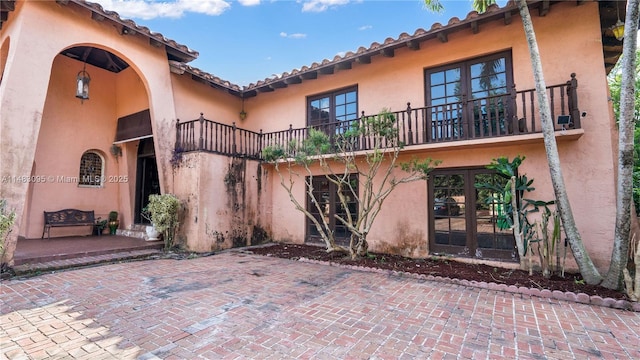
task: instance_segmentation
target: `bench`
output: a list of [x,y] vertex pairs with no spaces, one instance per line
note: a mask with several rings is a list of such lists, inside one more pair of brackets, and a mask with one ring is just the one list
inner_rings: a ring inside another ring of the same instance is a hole
[[66,209],[52,212],[44,211],[44,225],[42,237],[43,239],[46,231],[47,235],[47,238],[50,239],[50,229],[53,227],[82,226],[91,226],[92,235],[95,222],[95,218],[94,211],[85,211],[74,209]]

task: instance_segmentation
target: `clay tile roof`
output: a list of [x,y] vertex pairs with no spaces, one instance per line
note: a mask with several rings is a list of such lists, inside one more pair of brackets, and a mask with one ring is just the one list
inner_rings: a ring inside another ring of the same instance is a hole
[[83,0],[70,0],[69,2],[76,4],[91,11],[98,18],[102,20],[107,19],[122,26],[121,31],[126,31],[138,33],[150,39],[150,43],[155,46],[164,45],[167,51],[167,54],[170,60],[176,60],[184,62],[190,62],[199,56],[198,52],[163,36],[161,33],[152,32],[149,28],[136,24],[133,20],[121,18],[117,12],[106,10],[99,4]]
[[[276,82],[286,81],[288,78],[304,76],[305,73],[319,71],[322,69],[330,69],[334,66],[338,66],[342,63],[350,63],[361,57],[371,57],[379,55],[383,52],[391,57],[393,50],[407,46],[411,42],[413,47],[417,43],[431,39],[436,38],[446,39],[446,33],[461,30],[469,27],[472,22],[486,22],[493,21],[500,18],[505,13],[517,13],[517,7],[513,1],[509,1],[505,6],[501,8],[497,5],[491,5],[484,14],[479,14],[475,11],[470,11],[463,21],[454,16],[449,20],[446,26],[435,22],[428,31],[421,28],[416,30],[413,35],[403,32],[395,39],[390,37],[385,39],[383,43],[373,42],[367,47],[359,47],[355,53],[350,51],[343,56],[336,55],[332,60],[324,59],[319,63],[315,62],[308,66],[302,66],[299,70],[295,70],[290,73],[283,73],[280,77],[261,80],[243,87],[243,91],[257,90],[258,88],[269,85]],[[541,2],[533,0],[532,3]],[[350,66],[346,66],[342,68],[350,68]]]

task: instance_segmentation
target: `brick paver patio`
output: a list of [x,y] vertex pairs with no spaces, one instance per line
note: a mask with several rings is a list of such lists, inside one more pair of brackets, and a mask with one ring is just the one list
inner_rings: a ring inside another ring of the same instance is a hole
[[640,359],[640,313],[449,284],[252,255],[232,251],[209,257],[187,260],[158,260],[115,264],[50,274],[28,279],[3,281],[0,289],[0,358],[17,359],[190,359],[195,358],[218,359],[252,358],[263,359],[303,358],[332,359],[431,359],[452,358],[495,359]]

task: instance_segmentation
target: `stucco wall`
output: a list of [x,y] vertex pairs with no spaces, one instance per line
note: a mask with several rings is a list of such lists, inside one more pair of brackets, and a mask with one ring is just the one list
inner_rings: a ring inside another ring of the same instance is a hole
[[[613,235],[615,208],[612,131],[604,66],[597,3],[588,3],[578,6],[572,3],[553,5],[550,13],[542,18],[533,14],[547,85],[560,84],[569,80],[571,73],[577,73],[579,108],[587,114],[581,121],[585,134],[577,140],[565,141],[559,133],[559,149],[565,179],[576,221],[588,250],[598,267],[604,271],[609,260]],[[353,64],[352,70],[338,70],[332,75],[318,75],[318,79],[311,80],[269,93],[261,93],[245,102],[245,107],[250,115],[245,126],[255,130],[261,128],[270,131],[286,129],[292,123],[294,128],[305,126],[307,96],[342,88],[357,85],[359,110],[368,114],[375,113],[384,107],[403,111],[408,101],[415,107],[425,106],[424,69],[507,50],[511,50],[514,72],[514,81],[518,90],[535,88],[527,47],[519,16],[515,16],[509,26],[499,22],[482,25],[478,34],[471,34],[471,30],[450,34],[447,44],[435,39],[422,44],[420,50],[398,49],[393,58],[373,57],[371,65]],[[476,148],[462,147],[454,143],[448,148],[431,149],[427,146],[416,154],[442,160],[441,167],[459,167],[482,166],[499,156],[513,157],[519,154],[527,157],[520,171],[535,179],[536,191],[530,196],[537,199],[552,200],[553,195],[543,142],[539,140],[506,146],[485,144]],[[398,229],[405,229],[413,236],[421,236],[427,244],[427,185],[412,184],[403,190],[399,189],[389,199],[370,237],[373,249],[386,240],[396,242],[404,236]],[[274,237],[301,243],[304,236],[304,217],[295,210],[276,180],[272,182],[274,219],[287,219],[286,223],[273,222]],[[296,186],[296,193],[301,199],[304,191],[302,186]]]
[[192,80],[190,74],[177,75],[179,74],[171,74],[172,85],[177,117],[179,118],[181,122],[198,119],[201,112],[206,119],[213,121],[230,125],[235,121],[239,127],[245,126],[240,124],[239,113],[241,109],[241,100],[237,97],[225,92],[215,89],[208,85]]
[[[165,49],[151,46],[148,39],[138,36],[125,36],[109,23],[93,20],[89,11],[69,7],[53,2],[32,1],[26,2],[19,1],[8,22],[4,22],[0,42],[11,38],[0,90],[1,106],[0,111],[2,143],[0,174],[5,177],[29,175],[32,171],[41,124],[45,111],[45,102],[49,103],[59,95],[50,93],[50,78],[55,78],[54,59],[66,48],[79,45],[86,45],[107,49],[129,63],[141,83],[133,88],[119,87],[116,82],[99,86],[101,77],[98,71],[94,71],[89,101],[94,109],[111,114],[109,123],[113,124],[117,116],[134,108],[138,109],[146,96],[146,107],[150,107],[154,136],[160,140],[155,142],[159,162],[161,187],[170,187],[171,178],[166,166],[171,156],[174,141],[163,141],[174,138],[175,109],[171,89],[170,75]],[[18,214],[24,214],[25,205],[29,191],[29,183],[2,184],[0,194]],[[6,257],[10,261],[19,231],[14,231],[8,242]],[[75,133],[73,140],[79,143],[91,140],[88,133]],[[76,118],[80,115],[87,117],[101,117],[91,113],[83,114],[74,114],[63,119]],[[22,223],[25,217],[19,216],[16,227],[24,230]],[[113,127],[105,141],[112,141],[115,131]],[[51,89],[66,88],[67,85],[53,84]],[[75,73],[65,78],[73,84],[75,80]],[[28,232],[37,227],[35,223],[30,223]],[[75,101],[74,91],[66,95]],[[38,210],[33,206],[28,211],[35,214]],[[67,128],[67,133],[73,133],[74,128]],[[146,89],[145,93],[140,93],[139,89]],[[130,168],[130,164],[123,164],[126,168]],[[54,208],[58,204],[47,204]],[[114,164],[108,163],[109,170]],[[52,103],[51,109],[58,105]],[[115,108],[107,107],[109,103]],[[55,81],[66,81],[61,78]],[[111,204],[110,200],[104,203]]]
[[206,153],[186,153],[174,171],[174,176],[181,181],[175,181],[175,194],[186,203],[180,227],[180,240],[189,250],[203,252],[262,243],[270,239],[271,230],[270,197],[268,193],[270,186],[266,172],[258,162],[254,161]]

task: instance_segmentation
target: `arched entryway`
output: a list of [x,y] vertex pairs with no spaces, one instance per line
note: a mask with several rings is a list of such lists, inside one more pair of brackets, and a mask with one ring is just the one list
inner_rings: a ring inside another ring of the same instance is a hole
[[[153,140],[147,139],[152,136],[148,94],[141,78],[134,68],[114,51],[96,46],[83,45],[70,47],[62,51],[54,58],[34,158],[34,177],[45,181],[30,183],[28,203],[25,207],[23,216],[31,221],[22,221],[20,235],[25,238],[40,238],[44,224],[43,212],[65,209],[77,209],[94,212],[96,218],[107,219],[110,213],[117,212],[121,230],[125,229],[138,220],[136,193],[138,178],[138,142],[147,150],[146,167],[154,167],[156,181],[158,177],[155,156],[148,157],[149,143],[153,153]],[[51,237],[62,236],[87,235],[91,231],[80,227],[62,227],[51,230]],[[87,162],[84,155],[89,151],[100,155],[100,169],[94,169],[97,164]],[[80,96],[82,82],[88,86],[88,96]],[[85,181],[86,174],[96,175],[89,181]]]

